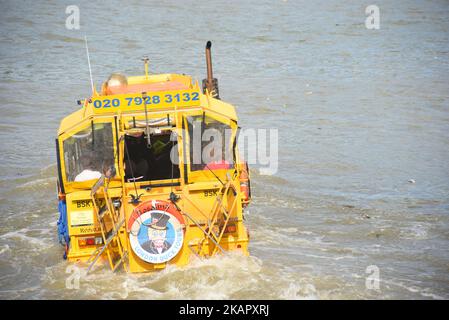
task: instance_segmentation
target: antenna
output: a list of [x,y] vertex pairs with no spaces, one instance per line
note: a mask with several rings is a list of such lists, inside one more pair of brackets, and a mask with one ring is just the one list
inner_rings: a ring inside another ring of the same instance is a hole
[[88,46],[87,37],[85,34],[85,41],[86,51],[88,63],[90,78],[92,93],[93,96],[94,94],[94,87],[92,73],[90,61]]
[[148,78],[148,64],[149,60],[148,56],[143,56],[143,58],[141,59],[144,63],[145,69],[145,76],[147,80]]

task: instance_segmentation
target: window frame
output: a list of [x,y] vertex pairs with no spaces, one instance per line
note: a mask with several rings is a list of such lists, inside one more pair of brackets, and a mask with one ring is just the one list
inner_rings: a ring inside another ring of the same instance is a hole
[[117,136],[119,129],[116,117],[112,116],[108,116],[106,117],[90,117],[79,122],[59,135],[57,139],[58,140],[60,167],[62,179],[62,183],[66,193],[79,189],[90,189],[96,181],[95,179],[80,182],[72,181],[68,181],[66,169],[66,164],[64,142],[75,134],[90,127],[92,124],[99,124],[108,123],[111,125],[112,135],[114,165],[116,168],[116,176],[112,179],[110,187],[118,186],[118,184],[121,179],[120,170],[118,170],[120,156],[118,150],[117,141],[118,137]]
[[[183,141],[182,147],[183,147],[184,175],[185,175],[184,182],[187,184],[216,181],[219,179],[223,182],[227,180],[226,174],[235,170],[236,170],[237,164],[237,152],[235,142],[238,129],[238,126],[236,122],[229,118],[209,110],[204,110],[196,112],[184,113],[182,117]],[[233,165],[228,169],[215,169],[191,170],[190,142],[191,142],[189,131],[188,117],[203,116],[213,119],[228,126],[232,131],[229,141],[233,159]]]

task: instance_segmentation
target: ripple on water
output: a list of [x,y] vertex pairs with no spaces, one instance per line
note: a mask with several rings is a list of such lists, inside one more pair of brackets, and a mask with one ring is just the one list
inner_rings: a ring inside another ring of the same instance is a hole
[[[245,299],[249,295],[261,298],[304,298],[310,293],[306,291],[301,291],[298,286],[292,289],[290,281],[282,280],[277,272],[281,270],[264,266],[261,260],[255,257],[246,257],[234,252],[223,256],[219,256],[205,260],[195,259],[190,265],[180,268],[172,265],[160,272],[153,274],[126,274],[122,272],[113,274],[103,266],[98,266],[91,274],[82,277],[79,292],[73,292],[74,296],[80,297],[84,299],[94,298],[111,299],[189,299]],[[45,290],[51,290],[56,297],[59,291],[64,290],[64,282],[61,276],[67,268],[67,264],[60,264],[54,267],[48,268],[44,280]],[[109,281],[113,275],[115,282]],[[109,287],[106,292],[103,287]]]

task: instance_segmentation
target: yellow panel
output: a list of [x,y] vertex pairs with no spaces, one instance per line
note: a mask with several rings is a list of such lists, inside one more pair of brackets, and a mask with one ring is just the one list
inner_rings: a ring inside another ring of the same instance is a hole
[[[175,90],[177,91],[147,92],[147,98],[145,99],[148,111],[161,108],[170,108],[192,106],[200,106],[200,94],[198,90]],[[96,97],[92,99],[92,105],[95,114],[114,113],[119,111],[124,112],[128,112],[145,111],[145,105],[141,93],[135,93],[133,94],[122,94]]]

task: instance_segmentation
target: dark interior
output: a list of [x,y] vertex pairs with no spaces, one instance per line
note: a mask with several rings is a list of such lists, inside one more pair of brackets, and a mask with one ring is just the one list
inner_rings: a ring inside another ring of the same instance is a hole
[[176,179],[180,177],[179,166],[171,163],[170,154],[172,147],[177,146],[177,141],[170,141],[171,132],[164,134],[150,135],[151,143],[150,148],[147,144],[146,136],[143,134],[139,136],[125,135],[125,177],[126,181],[145,181],[171,179]]

